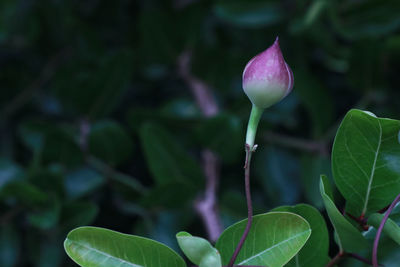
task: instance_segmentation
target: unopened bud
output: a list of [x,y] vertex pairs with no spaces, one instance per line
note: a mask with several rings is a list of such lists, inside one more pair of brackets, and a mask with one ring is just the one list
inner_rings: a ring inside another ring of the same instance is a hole
[[244,70],[243,75],[243,89],[253,104],[260,108],[266,108],[278,102],[290,93],[293,87],[294,81],[293,74],[290,68],[284,59],[280,47],[278,37],[272,46],[249,61]]

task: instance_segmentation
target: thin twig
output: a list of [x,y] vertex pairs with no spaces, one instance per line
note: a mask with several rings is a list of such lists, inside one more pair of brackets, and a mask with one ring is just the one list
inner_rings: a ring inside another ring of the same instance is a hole
[[218,160],[215,154],[210,150],[206,149],[202,151],[203,165],[204,170],[206,178],[206,187],[205,192],[203,197],[195,202],[195,207],[197,211],[201,216],[204,223],[210,240],[212,241],[216,241],[220,235],[222,230],[222,226],[220,222],[216,205],[216,194],[218,183],[217,164]]
[[400,194],[397,196],[389,207],[384,216],[384,217],[381,222],[377,231],[374,242],[373,247],[372,255],[372,259],[373,267],[377,267],[379,266],[378,261],[378,255],[377,257],[378,251],[379,241],[385,224],[388,219],[390,214],[397,203],[400,199]]
[[[209,239],[214,242],[218,239],[222,231],[222,224],[218,213],[217,196],[216,196],[218,187],[219,177],[218,172],[219,160],[216,154],[212,151],[208,149],[203,149],[202,154],[203,168],[206,179],[205,191],[203,196],[195,201],[194,205],[206,228]],[[194,97],[199,108],[205,117],[211,117],[216,115],[219,111],[219,109],[215,99],[208,85],[193,75],[190,70],[191,55],[191,51],[186,51],[178,58],[178,72],[181,78],[183,79],[190,89]]]
[[327,156],[329,155],[329,150],[327,142],[321,141],[311,140],[294,137],[289,136],[276,133],[269,131],[263,133],[264,140],[271,143],[275,143],[280,145],[305,151],[322,155]]
[[219,111],[219,109],[215,99],[208,85],[203,81],[192,75],[190,68],[191,56],[191,51],[186,51],[181,54],[178,60],[178,72],[181,77],[185,82],[191,90],[193,94],[198,106],[202,112],[206,117],[211,117],[216,115]]
[[132,189],[136,192],[140,194],[144,194],[148,191],[146,187],[145,187],[135,178],[123,173],[119,172],[100,160],[92,156],[87,156],[86,158],[87,164],[96,170],[103,174],[110,179],[122,184]]
[[249,145],[246,144],[245,148],[246,152],[245,167],[244,165],[245,173],[245,187],[247,204],[248,212],[248,218],[245,230],[232,256],[228,265],[228,267],[232,267],[245,241],[250,230],[252,223],[253,210],[252,205],[250,186],[250,170],[252,150]]

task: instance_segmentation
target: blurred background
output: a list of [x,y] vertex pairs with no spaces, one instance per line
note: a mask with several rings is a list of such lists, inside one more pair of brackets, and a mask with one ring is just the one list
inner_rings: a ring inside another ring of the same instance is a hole
[[291,205],[302,202],[322,209],[318,186],[320,173],[330,174],[330,150],[336,130],[343,116],[351,108],[367,109],[381,117],[400,119],[400,30],[400,2],[396,0],[266,0],[262,1],[236,0],[116,0],[112,1],[94,0],[0,0],[0,263],[2,267],[25,266],[46,267],[75,266],[64,253],[62,244],[68,231],[82,225],[93,225],[156,239],[176,249],[175,234],[182,229],[214,241],[222,229],[247,216],[243,185],[244,136],[251,105],[241,88],[241,74],[248,60],[271,45],[278,35],[285,59],[294,71],[295,89],[284,101],[264,112],[257,138],[258,148],[253,160],[252,187],[256,213],[262,213],[280,205]]

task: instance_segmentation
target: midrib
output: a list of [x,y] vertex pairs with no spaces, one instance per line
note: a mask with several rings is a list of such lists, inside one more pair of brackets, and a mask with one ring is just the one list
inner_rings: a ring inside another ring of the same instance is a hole
[[116,257],[106,253],[94,248],[75,241],[71,241],[71,242],[76,244],[89,250],[94,251],[94,252],[105,256],[109,258],[112,258],[133,267],[142,267],[144,266],[134,264],[122,259]]
[[262,251],[255,255],[254,255],[239,263],[238,265],[246,264],[247,263],[253,259],[256,258],[272,249],[279,246],[296,238],[307,233],[309,230],[305,231],[304,231],[293,236],[270,247],[265,250]]
[[364,214],[366,213],[369,200],[370,193],[374,176],[375,169],[378,156],[380,149],[382,138],[382,127],[380,121],[378,120],[379,127],[380,131],[380,133],[377,150],[376,149],[374,161],[371,172],[367,189],[364,206],[362,211],[362,215],[366,215]]

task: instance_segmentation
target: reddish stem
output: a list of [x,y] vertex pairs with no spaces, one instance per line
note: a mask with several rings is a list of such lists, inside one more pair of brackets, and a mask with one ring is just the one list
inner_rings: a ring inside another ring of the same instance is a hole
[[253,210],[252,205],[251,197],[250,184],[250,166],[251,156],[252,150],[249,145],[246,144],[245,148],[246,152],[246,157],[244,169],[245,169],[245,187],[247,204],[248,212],[248,219],[246,227],[244,232],[231,258],[227,267],[232,267],[246,239],[251,227],[252,223]]
[[373,247],[372,255],[372,259],[373,267],[377,267],[379,266],[377,256],[379,241],[385,224],[388,219],[390,214],[397,203],[400,199],[400,193],[394,200],[389,207],[384,216],[384,217],[381,222],[377,231],[374,242]]

